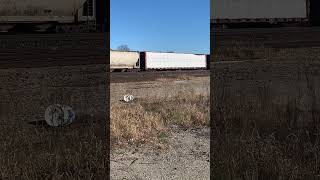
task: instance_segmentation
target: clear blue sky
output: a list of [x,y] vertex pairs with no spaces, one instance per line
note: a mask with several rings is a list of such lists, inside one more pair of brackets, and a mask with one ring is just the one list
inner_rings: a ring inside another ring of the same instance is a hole
[[209,54],[210,50],[210,0],[111,0],[110,11],[111,15],[110,20],[110,47],[114,49],[123,44],[127,44],[130,49],[136,51],[170,51],[188,53],[204,53]]

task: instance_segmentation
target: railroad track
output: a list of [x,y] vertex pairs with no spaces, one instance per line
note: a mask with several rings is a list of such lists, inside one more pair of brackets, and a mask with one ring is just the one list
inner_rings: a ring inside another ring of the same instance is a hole
[[189,76],[202,77],[206,76],[209,77],[210,75],[210,70],[179,70],[175,71],[152,71],[132,72],[114,72],[110,74],[110,82],[113,83],[123,83],[128,82],[147,81],[152,81],[159,78],[175,78],[183,76]]
[[18,48],[16,47],[23,48],[51,48],[55,47],[72,48],[83,47],[87,48],[89,47],[93,48],[103,46],[107,42],[105,33],[73,33],[71,34],[25,34],[7,35],[3,35],[5,34],[0,35],[0,47],[3,48]]
[[104,33],[75,33],[71,34],[28,34],[6,35],[0,35],[0,68],[9,68],[32,67],[57,66],[75,65],[92,64],[107,64],[106,43],[108,42]]
[[239,29],[234,29],[216,30],[212,29],[211,36],[213,43],[214,47],[219,47],[242,46],[258,46],[276,48],[289,48],[312,47],[320,47],[320,27],[283,27],[281,28],[261,28]]

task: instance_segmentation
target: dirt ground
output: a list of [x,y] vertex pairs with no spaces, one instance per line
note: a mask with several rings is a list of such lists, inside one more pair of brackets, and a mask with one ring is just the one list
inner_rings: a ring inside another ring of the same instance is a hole
[[144,179],[209,179],[209,169],[210,165],[209,158],[209,128],[203,128],[205,129],[189,130],[173,129],[169,138],[168,139],[169,145],[168,149],[163,150],[148,146],[143,146],[137,147],[133,146],[126,149],[119,150],[111,152],[111,179],[137,179],[135,180]]
[[[209,170],[210,166],[209,157],[209,128],[191,129],[184,129],[174,126],[169,131],[165,145],[152,145],[148,144],[138,145],[132,144],[125,148],[119,148],[111,150],[111,179],[209,179]],[[194,76],[179,75],[175,78],[159,78],[152,81],[144,81],[121,83],[111,83],[110,92],[111,104],[122,99],[124,94],[131,94],[135,96],[137,101],[151,97],[164,98],[169,98],[177,94],[182,91],[192,91],[196,94],[204,94],[209,95],[210,81],[209,76],[198,77]]]

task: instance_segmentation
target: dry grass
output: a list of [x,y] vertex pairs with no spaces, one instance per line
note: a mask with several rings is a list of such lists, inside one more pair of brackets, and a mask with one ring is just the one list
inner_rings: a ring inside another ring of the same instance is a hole
[[247,180],[260,179],[319,179],[320,175],[320,163],[319,159],[320,155],[320,114],[317,99],[317,95],[319,91],[314,84],[313,75],[306,71],[306,79],[307,89],[302,93],[309,93],[312,97],[308,103],[310,107],[308,111],[304,111],[299,104],[302,97],[297,97],[288,102],[284,107],[273,103],[269,87],[267,86],[259,90],[257,101],[253,102],[249,100],[250,94],[243,97],[233,99],[233,96],[228,92],[227,85],[222,82],[213,91],[214,97],[211,102],[213,118],[212,125],[213,140],[211,146],[213,148],[211,152],[212,172],[214,179],[243,179]]
[[[19,68],[1,69],[0,74],[1,87],[0,118],[0,179],[39,179],[43,180],[48,179],[104,179],[108,174],[108,157],[105,136],[105,131],[106,127],[100,122],[105,122],[105,110],[95,110],[105,108],[105,103],[101,100],[106,98],[105,86],[105,67],[102,65],[85,65],[83,66],[73,66],[38,68]],[[66,127],[53,128],[45,126],[43,122],[36,125],[30,124],[27,122],[38,120],[44,120],[44,113],[45,109],[49,104],[62,104],[69,105],[73,107],[76,113],[76,119],[74,123]],[[95,112],[103,112],[100,114]]]
[[179,81],[187,81],[192,79],[192,77],[186,74],[179,74],[179,75],[172,77],[165,77],[157,78],[156,81],[163,82]]
[[138,99],[132,103],[128,103],[116,102],[111,105],[111,140],[113,145],[124,145],[131,142],[140,143],[161,143],[163,137],[166,137],[166,133],[168,133],[170,126],[174,125],[186,128],[193,127],[201,127],[209,125],[209,96],[197,95],[192,92],[181,92],[177,95],[172,97]]
[[305,47],[293,48],[277,48],[265,47],[262,45],[257,44],[248,42],[247,41],[245,45],[237,41],[232,42],[227,46],[213,49],[212,61],[234,61],[256,59],[275,59],[273,58],[280,59],[304,59],[307,57],[313,59],[318,58],[320,54],[320,47],[309,47],[303,48]]
[[26,124],[10,124],[2,122],[0,126],[0,179],[86,179],[100,179],[107,176],[107,166],[105,145],[102,141],[101,135],[95,126],[74,124],[68,127],[55,128],[51,128],[43,126],[37,126]]

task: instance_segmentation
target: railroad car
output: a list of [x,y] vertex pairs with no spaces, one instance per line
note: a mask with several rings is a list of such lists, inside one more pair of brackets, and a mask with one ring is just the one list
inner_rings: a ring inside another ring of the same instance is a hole
[[133,51],[129,52],[121,51],[110,50],[110,70],[113,71],[123,71],[134,70],[138,70],[140,66],[139,65],[140,60],[139,59],[140,57],[139,52],[135,52]]
[[5,32],[15,31],[20,28],[25,30],[44,31],[53,30],[57,32],[72,32],[85,30],[89,31],[97,29],[97,24],[102,27],[106,20],[106,2],[99,0],[3,0],[0,4],[0,31]]
[[[258,0],[260,1],[252,0],[211,0],[211,23],[215,24],[216,28],[221,25],[251,24],[287,24],[291,23],[298,24],[308,24],[312,21],[319,18],[319,13],[315,13],[319,11],[319,4],[318,0]],[[317,8],[314,7],[318,6]]]
[[140,52],[140,70],[144,71],[147,70],[164,70],[185,69],[207,69],[209,65],[208,64],[207,55],[193,54],[174,53],[154,52]]

